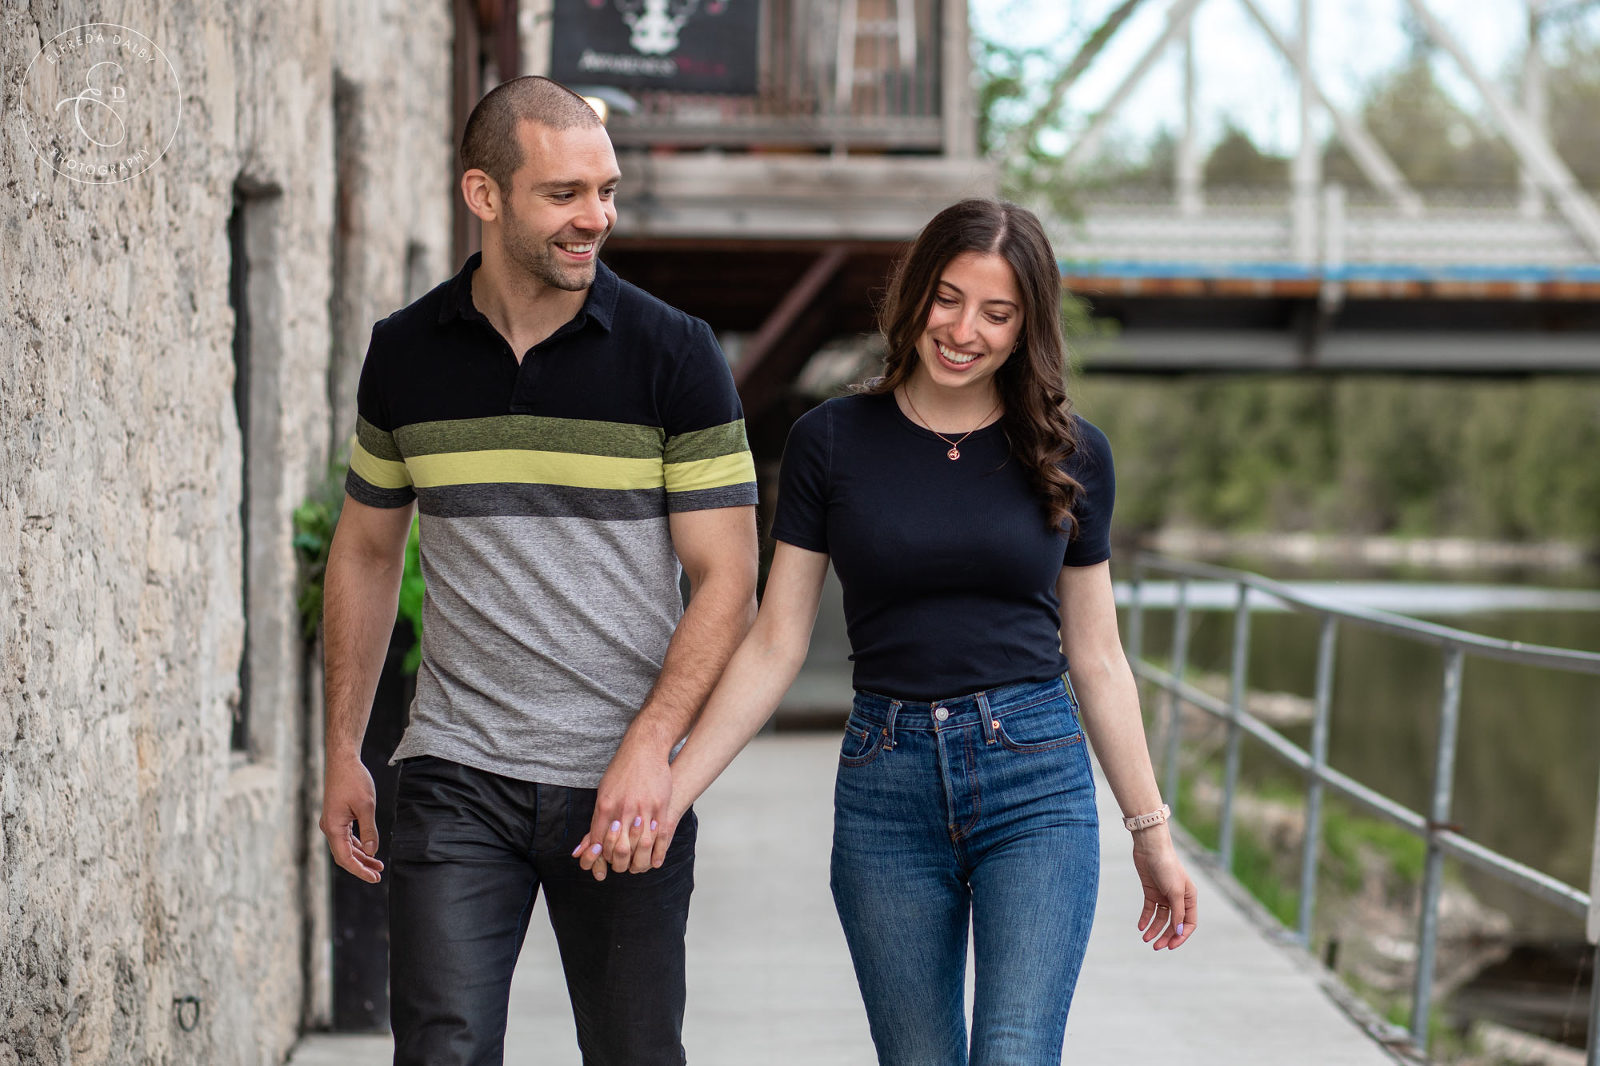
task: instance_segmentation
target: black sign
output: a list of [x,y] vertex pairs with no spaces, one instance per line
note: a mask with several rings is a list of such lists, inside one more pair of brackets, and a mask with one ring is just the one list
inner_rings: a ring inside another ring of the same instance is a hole
[[551,77],[577,90],[589,86],[612,86],[625,89],[658,89],[702,93],[754,94],[756,90],[760,0],[554,0]]

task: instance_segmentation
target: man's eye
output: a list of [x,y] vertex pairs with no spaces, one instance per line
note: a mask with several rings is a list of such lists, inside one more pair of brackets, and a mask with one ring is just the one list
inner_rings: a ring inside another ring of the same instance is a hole
[[609,199],[614,197],[617,190],[613,187],[611,188],[607,188],[602,190],[601,194],[603,198]]

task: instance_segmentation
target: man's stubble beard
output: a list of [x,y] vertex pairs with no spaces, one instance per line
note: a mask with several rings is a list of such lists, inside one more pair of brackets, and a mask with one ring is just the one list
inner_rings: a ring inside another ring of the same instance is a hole
[[548,287],[570,292],[583,291],[591,285],[594,278],[599,249],[607,233],[595,238],[594,258],[585,266],[567,270],[558,264],[555,250],[545,241],[532,239],[507,204],[502,235],[502,243],[508,259],[530,279]]

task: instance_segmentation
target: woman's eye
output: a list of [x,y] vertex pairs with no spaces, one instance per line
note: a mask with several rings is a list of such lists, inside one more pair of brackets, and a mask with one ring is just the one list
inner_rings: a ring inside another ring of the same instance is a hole
[[956,301],[954,297],[943,295],[935,296],[935,301],[939,306],[948,307],[955,306]]
[[1008,316],[1000,315],[991,315],[987,317],[993,324],[1000,325],[1006,325],[1010,320]]

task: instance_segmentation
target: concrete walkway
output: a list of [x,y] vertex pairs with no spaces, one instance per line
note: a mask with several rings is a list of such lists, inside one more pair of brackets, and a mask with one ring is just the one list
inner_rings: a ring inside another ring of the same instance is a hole
[[[832,781],[838,742],[832,735],[781,735],[758,738],[703,799],[694,904],[689,925],[686,1049],[695,1066],[803,1065],[874,1066],[875,1056],[827,883]],[[1200,930],[1182,951],[1156,954],[1140,942],[1135,926],[1140,900],[1124,832],[1102,783],[1103,871],[1098,917],[1069,1021],[1064,1056],[1067,1063],[1163,1063],[1175,1066],[1287,1066],[1391,1066],[1396,1061],[1325,996],[1313,969],[1250,922],[1203,872],[1192,869],[1202,900]],[[535,915],[514,984],[506,1063],[581,1066],[553,939],[542,915]],[[390,1060],[386,1038],[309,1036],[291,1059],[292,1066],[377,1066]]]

